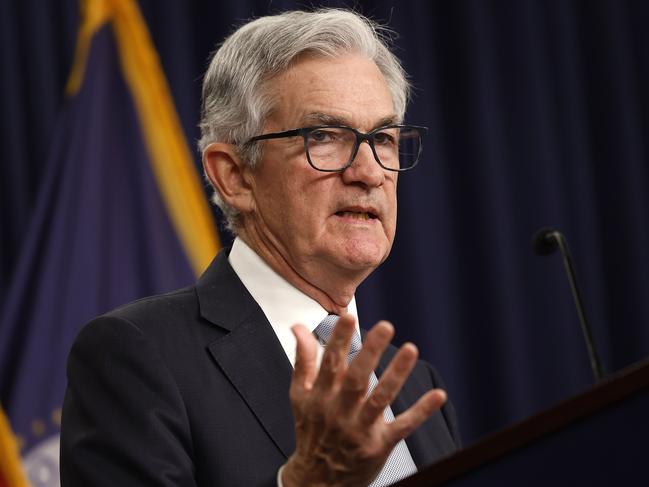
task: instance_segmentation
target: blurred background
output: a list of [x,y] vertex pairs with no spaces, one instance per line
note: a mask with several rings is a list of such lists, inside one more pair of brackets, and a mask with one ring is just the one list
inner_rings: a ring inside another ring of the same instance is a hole
[[[605,369],[611,374],[649,355],[649,2],[627,0],[422,0],[337,2],[141,0],[137,2],[167,82],[199,188],[204,191],[197,145],[201,79],[210,53],[243,20],[289,9],[322,6],[350,7],[394,29],[394,48],[415,86],[406,121],[430,127],[419,168],[400,177],[398,234],[390,259],[361,286],[357,296],[362,326],[369,328],[377,319],[390,319],[397,328],[396,342],[413,341],[444,377],[466,444],[589,388],[595,382],[559,254],[536,256],[530,238],[542,226],[560,229],[569,241],[593,332]],[[33,485],[54,485],[55,451],[65,379],[65,360],[72,340],[85,321],[120,304],[147,295],[191,284],[201,266],[188,256],[191,239],[179,237],[178,222],[169,216],[167,199],[152,172],[143,129],[125,75],[120,57],[130,46],[118,43],[110,23],[96,31],[89,48],[84,81],[79,91],[66,95],[82,14],[77,0],[1,1],[0,262],[0,403],[17,439]],[[210,210],[223,247],[232,238],[221,230],[218,212]]]

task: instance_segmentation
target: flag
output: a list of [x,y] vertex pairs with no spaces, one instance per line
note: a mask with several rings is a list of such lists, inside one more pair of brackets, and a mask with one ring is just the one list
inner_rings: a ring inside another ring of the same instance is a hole
[[8,421],[1,407],[0,408],[0,487],[27,487],[28,485],[26,478],[20,464],[19,457],[19,447],[13,435]]
[[[42,166],[40,190],[28,236],[20,254],[0,322],[0,487],[59,486],[58,463],[60,415],[65,388],[65,364],[72,341],[85,321],[127,301],[191,284],[218,250],[219,242],[213,219],[186,141],[159,60],[144,21],[134,0],[85,0],[81,2],[81,19],[75,61],[67,88],[67,100],[59,119],[49,160]],[[21,450],[26,482],[16,461]]]

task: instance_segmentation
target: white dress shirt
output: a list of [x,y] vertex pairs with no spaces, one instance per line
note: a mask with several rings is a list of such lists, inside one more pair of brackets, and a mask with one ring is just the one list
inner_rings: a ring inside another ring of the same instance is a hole
[[[280,342],[292,366],[295,366],[295,354],[296,340],[290,329],[295,324],[303,324],[312,332],[329,313],[319,303],[296,288],[278,274],[238,236],[234,241],[229,257],[230,264],[241,281],[265,314]],[[356,318],[356,327],[359,332],[359,325],[355,298],[353,297],[347,308],[347,312]],[[322,346],[319,346],[319,360],[322,354]]]

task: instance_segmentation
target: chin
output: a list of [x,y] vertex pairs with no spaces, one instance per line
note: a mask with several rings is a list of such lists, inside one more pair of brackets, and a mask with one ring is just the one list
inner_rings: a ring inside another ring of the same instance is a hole
[[372,270],[380,265],[387,257],[391,247],[382,243],[364,241],[360,242],[352,240],[348,240],[345,244],[343,253],[344,259],[350,267],[359,270],[363,269]]

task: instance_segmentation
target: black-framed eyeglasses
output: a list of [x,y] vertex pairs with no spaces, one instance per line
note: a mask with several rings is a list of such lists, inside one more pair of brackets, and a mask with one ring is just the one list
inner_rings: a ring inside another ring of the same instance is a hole
[[259,135],[248,140],[245,144],[262,140],[303,136],[308,163],[316,170],[327,172],[340,172],[351,166],[358,152],[361,143],[365,141],[369,144],[375,159],[380,166],[389,171],[406,171],[415,167],[419,161],[422,150],[422,139],[427,130],[426,127],[407,125],[392,125],[377,128],[367,133],[363,133],[351,127],[339,125],[321,125],[295,129],[282,132]]

